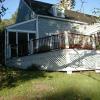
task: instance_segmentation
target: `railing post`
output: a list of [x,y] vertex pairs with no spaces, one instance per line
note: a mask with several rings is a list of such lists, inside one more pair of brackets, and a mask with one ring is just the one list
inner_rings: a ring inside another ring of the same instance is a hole
[[64,32],[65,40],[65,48],[69,48],[69,43],[68,36],[69,32],[67,31]]
[[95,37],[96,36],[92,35],[92,45],[93,49],[96,49],[96,46]]

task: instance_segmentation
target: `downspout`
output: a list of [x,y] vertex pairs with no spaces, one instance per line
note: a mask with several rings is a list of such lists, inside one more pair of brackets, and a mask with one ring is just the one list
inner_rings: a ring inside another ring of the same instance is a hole
[[36,17],[36,39],[40,38],[39,37],[39,25],[38,22],[39,24],[38,18],[38,14]]

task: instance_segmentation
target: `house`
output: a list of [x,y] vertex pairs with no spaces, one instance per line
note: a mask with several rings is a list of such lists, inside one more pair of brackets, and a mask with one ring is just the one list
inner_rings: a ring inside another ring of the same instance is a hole
[[100,62],[100,51],[96,49],[96,41],[98,45],[99,44],[100,44],[99,36],[100,30],[100,24],[97,20],[99,19],[97,17],[70,10],[66,10],[58,5],[50,4],[38,1],[32,0],[20,0],[20,2],[18,12],[18,16],[16,22],[16,24],[6,27],[5,36],[5,64],[10,66],[14,66],[23,68],[27,68],[33,64],[39,65],[41,69],[45,70],[60,71],[67,71],[72,70],[70,71],[85,70],[94,70],[97,68],[95,67],[100,67],[99,60]]

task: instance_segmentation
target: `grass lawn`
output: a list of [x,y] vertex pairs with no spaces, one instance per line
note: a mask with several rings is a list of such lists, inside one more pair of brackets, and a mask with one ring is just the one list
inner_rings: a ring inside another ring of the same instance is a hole
[[74,73],[71,75],[67,75],[65,71],[65,73],[61,72],[51,72],[33,71],[28,71],[17,69],[5,68],[7,69],[0,69],[0,100],[100,100],[100,74],[95,74],[95,72],[88,72]]

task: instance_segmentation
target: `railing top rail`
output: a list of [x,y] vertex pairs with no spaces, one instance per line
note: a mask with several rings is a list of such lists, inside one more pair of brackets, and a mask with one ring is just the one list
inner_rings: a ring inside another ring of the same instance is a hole
[[92,36],[90,35],[81,34],[75,33],[68,33],[71,34],[75,35],[86,36]]

